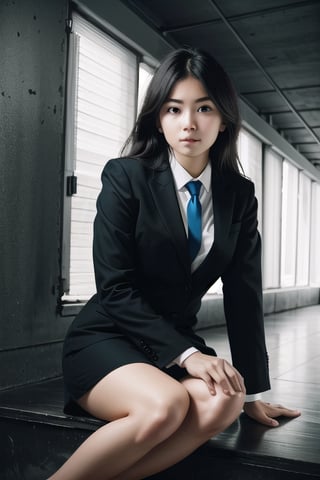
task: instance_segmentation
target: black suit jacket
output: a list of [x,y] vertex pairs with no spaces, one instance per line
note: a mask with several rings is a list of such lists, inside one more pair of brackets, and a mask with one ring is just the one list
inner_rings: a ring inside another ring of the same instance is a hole
[[87,304],[71,326],[65,344],[65,354],[105,338],[121,335],[125,335],[159,367],[163,368],[190,346],[195,346],[205,353],[207,350],[202,340],[192,332],[201,303],[201,299],[211,285],[221,276],[223,281],[224,301],[229,340],[234,364],[244,377],[248,394],[269,389],[268,365],[264,333],[262,305],[260,237],[257,230],[257,205],[252,182],[237,174],[220,174],[212,167],[212,187],[214,218],[214,243],[207,257],[195,272],[191,274],[186,235],[177,199],[171,170],[167,162],[163,168],[154,168],[144,160],[121,158],[108,161],[102,175],[103,187],[97,202],[97,213],[94,226],[94,242],[93,251],[97,290],[97,294]]

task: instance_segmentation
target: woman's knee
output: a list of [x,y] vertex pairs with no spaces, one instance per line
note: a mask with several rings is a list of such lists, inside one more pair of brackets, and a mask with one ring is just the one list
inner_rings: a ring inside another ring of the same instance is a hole
[[236,420],[242,411],[245,398],[245,393],[237,393],[234,395],[226,395],[218,386],[216,389],[216,394],[212,395],[203,381],[199,380],[188,385],[192,408],[190,410],[194,416],[198,429],[199,435],[206,440],[224,430]]
[[204,420],[203,427],[205,433],[210,437],[215,435],[220,432],[225,430],[229,426],[238,418],[243,408],[245,396],[243,393],[238,393],[234,395],[230,396],[218,391],[215,399],[209,398],[208,401],[208,408],[203,411]]
[[186,416],[189,408],[190,398],[186,389],[181,385],[177,383],[173,389],[171,384],[170,390],[166,391],[151,392],[145,400],[145,403],[140,405],[135,414],[140,426],[137,432],[137,442],[153,441],[157,444],[170,436],[179,428]]

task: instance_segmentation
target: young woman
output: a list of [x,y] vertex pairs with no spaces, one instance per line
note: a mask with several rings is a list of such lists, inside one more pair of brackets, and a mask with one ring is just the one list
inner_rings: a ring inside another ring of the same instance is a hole
[[[242,410],[259,422],[272,427],[279,425],[275,418],[281,415],[296,417],[300,412],[262,402],[256,395],[270,388],[263,322],[260,262],[260,239],[257,229],[257,207],[253,184],[239,173],[236,144],[240,123],[236,96],[229,79],[219,64],[206,53],[191,49],[180,49],[168,55],[159,67],[150,84],[141,112],[126,146],[126,156],[108,162],[102,174],[103,187],[97,202],[97,213],[94,226],[94,258],[97,292],[73,322],[65,340],[63,367],[67,397],[65,412],[75,412],[77,408],[107,422],[88,438],[52,478],[56,480],[107,479],[128,480],[141,479],[165,469],[179,461],[234,422]],[[225,312],[233,365],[218,356],[194,330],[202,296],[220,276],[223,282]],[[192,189],[196,182],[199,193]]]

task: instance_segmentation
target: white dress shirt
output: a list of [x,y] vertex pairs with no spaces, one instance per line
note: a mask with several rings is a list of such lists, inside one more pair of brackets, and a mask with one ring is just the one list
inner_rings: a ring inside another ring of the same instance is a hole
[[[185,185],[190,181],[194,181],[199,180],[202,184],[200,191],[199,198],[202,209],[202,236],[200,248],[190,267],[192,272],[196,270],[206,257],[212,246],[214,239],[214,220],[212,199],[211,186],[211,165],[210,161],[200,175],[196,178],[192,177],[171,154],[170,161],[170,166],[173,176],[179,205],[186,233],[188,235],[187,206],[191,196]],[[196,348],[192,347],[186,350],[173,361],[168,367],[175,363],[183,368],[183,362],[192,354],[198,351]],[[261,398],[261,394],[246,395],[246,402],[258,400]]]

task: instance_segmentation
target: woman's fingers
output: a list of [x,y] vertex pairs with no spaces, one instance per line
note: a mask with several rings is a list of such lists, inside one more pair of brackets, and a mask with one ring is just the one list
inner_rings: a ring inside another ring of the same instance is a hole
[[221,359],[216,359],[217,364],[214,367],[212,371],[212,376],[215,380],[222,388],[224,392],[228,395],[233,395],[240,392],[245,392],[245,388],[243,379],[239,372],[231,365],[225,360]]
[[207,374],[202,377],[199,377],[203,379],[206,384],[211,395],[216,395],[216,392],[215,383],[212,377],[208,374]]
[[258,402],[253,402],[245,403],[244,408],[245,413],[251,418],[264,425],[271,427],[275,427],[279,425],[279,423],[274,419],[267,414],[263,402],[257,401]]
[[215,384],[218,384],[223,390],[226,395],[234,395],[239,392],[245,392],[245,389],[243,379],[239,372],[225,360],[207,355],[203,354],[200,352],[196,352],[188,357],[185,361],[183,366],[185,367],[190,375],[198,378],[202,378],[206,383],[211,394],[215,395]]
[[292,409],[290,409],[278,404],[273,404],[267,403],[266,406],[266,411],[269,417],[276,418],[280,416],[286,416],[284,417],[294,418],[301,415],[300,411]]
[[260,401],[245,403],[244,408],[245,413],[249,416],[255,420],[260,423],[268,426],[275,427],[279,425],[279,422],[274,419],[283,416],[291,418],[295,418],[301,415],[300,411],[286,408],[281,405],[277,404],[272,404]]
[[225,371],[228,377],[229,381],[235,392],[245,392],[245,387],[243,378],[239,372],[227,362],[225,360]]

